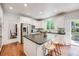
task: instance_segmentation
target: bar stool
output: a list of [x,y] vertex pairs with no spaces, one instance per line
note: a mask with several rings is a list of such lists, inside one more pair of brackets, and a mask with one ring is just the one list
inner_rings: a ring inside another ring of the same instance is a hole
[[55,45],[54,45],[50,42],[48,42],[45,46],[46,51],[48,52],[47,55],[48,56],[53,56],[53,53],[51,53],[55,51]]
[[53,42],[52,40],[50,41],[45,45],[45,49],[48,51],[48,56],[52,56],[55,55],[56,56],[60,56],[61,54],[61,44],[60,44],[56,41],[57,42]]
[[53,42],[53,43],[55,46],[55,50],[56,56],[60,56],[61,54],[61,44],[60,44],[57,42]]

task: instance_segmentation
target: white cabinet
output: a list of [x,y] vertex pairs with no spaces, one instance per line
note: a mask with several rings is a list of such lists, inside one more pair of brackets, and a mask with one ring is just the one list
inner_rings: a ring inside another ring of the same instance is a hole
[[37,27],[35,28],[44,28],[44,24],[43,21],[37,21],[35,26]]
[[34,25],[35,25],[35,28],[44,28],[44,21],[39,21],[26,17],[20,17],[20,22],[23,23]]
[[20,22],[22,23],[31,24],[32,26],[32,21],[33,19],[26,17],[20,17]]
[[56,40],[53,40],[54,43],[65,44],[66,43],[65,36],[66,35],[60,35],[58,34],[55,39]]
[[44,45],[43,47],[44,43],[43,45],[38,45],[37,48],[37,56],[44,56]]
[[44,55],[43,52],[43,45],[39,45],[24,37],[23,36],[24,42],[24,51],[26,55],[31,56],[43,56]]
[[38,24],[36,20],[32,20],[32,25],[38,26],[36,25]]
[[36,44],[29,40],[30,39],[23,38],[24,40],[24,51],[26,55],[32,56],[36,56],[36,50],[37,52],[36,47],[37,47]]
[[47,33],[47,39],[52,40],[54,40],[56,35],[56,34]]

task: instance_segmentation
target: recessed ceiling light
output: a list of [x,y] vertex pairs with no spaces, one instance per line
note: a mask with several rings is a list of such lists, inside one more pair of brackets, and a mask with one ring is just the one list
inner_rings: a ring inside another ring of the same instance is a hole
[[27,15],[30,15],[30,13],[27,13]]
[[54,10],[54,12],[57,12],[59,10]]
[[14,8],[10,6],[9,9],[12,10]]
[[24,4],[25,7],[27,7],[27,4]]
[[42,14],[42,12],[39,13]]

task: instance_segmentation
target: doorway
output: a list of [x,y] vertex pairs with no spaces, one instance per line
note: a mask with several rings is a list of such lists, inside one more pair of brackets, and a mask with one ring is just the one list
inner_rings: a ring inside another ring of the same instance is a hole
[[72,36],[71,37],[73,42],[75,42],[75,44],[79,46],[79,19],[77,20],[72,20],[71,23],[71,34]]

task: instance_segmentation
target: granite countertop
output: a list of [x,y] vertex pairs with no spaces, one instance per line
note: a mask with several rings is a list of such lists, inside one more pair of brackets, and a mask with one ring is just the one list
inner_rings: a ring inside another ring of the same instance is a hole
[[41,45],[46,42],[49,41],[46,36],[45,38],[44,35],[45,34],[31,34],[27,36],[27,35],[22,36],[26,38],[39,45]]
[[[37,44],[40,45],[50,40],[51,39],[46,38],[48,37],[44,35],[48,32],[45,33],[43,32],[40,33],[36,33],[35,35],[35,33],[27,35],[22,36],[28,39]],[[65,35],[65,33],[61,34],[57,33],[49,32],[47,33],[54,34]]]
[[40,31],[40,33],[47,33],[54,34],[65,35],[67,33],[62,33],[52,32],[48,31],[50,32],[46,31],[42,32],[44,31]]
[[54,34],[65,35],[65,33],[58,33],[50,32],[46,32],[49,33]]

